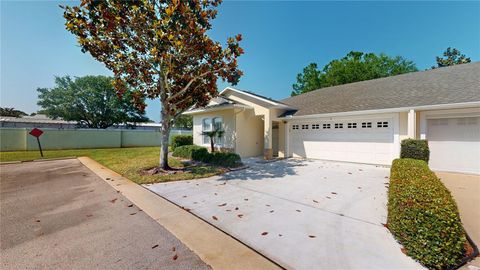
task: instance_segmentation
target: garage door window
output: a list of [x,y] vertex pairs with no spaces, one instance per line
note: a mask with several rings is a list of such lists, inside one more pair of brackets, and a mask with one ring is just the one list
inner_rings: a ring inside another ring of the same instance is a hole
[[319,124],[312,124],[312,129],[319,129]]
[[388,126],[388,122],[377,122],[377,128],[387,128]]
[[342,129],[343,127],[343,123],[335,123],[335,129]]
[[330,129],[331,128],[331,124],[323,124],[323,129]]
[[357,128],[357,123],[348,123],[347,127],[350,129],[351,128]]
[[362,122],[362,128],[371,128],[372,126],[372,122]]
[[294,130],[298,130],[299,129],[299,125],[295,124],[293,125],[292,126],[293,131]]
[[309,129],[309,125],[307,124],[303,124],[302,126],[302,130],[304,130]]

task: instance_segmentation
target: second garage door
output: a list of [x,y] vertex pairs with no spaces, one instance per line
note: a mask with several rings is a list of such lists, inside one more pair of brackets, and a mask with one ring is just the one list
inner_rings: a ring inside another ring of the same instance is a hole
[[363,120],[319,122],[314,121],[293,123],[290,126],[290,131],[289,136],[291,152],[293,156],[317,159],[333,160],[353,162],[390,165],[394,155],[393,132],[392,123],[391,119],[374,119],[370,120]]

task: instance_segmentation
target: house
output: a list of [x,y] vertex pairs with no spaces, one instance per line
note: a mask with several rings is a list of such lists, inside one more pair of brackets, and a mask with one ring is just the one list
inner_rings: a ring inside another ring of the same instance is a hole
[[466,64],[418,72],[324,88],[278,101],[230,87],[226,88],[204,108],[191,109],[185,113],[193,116],[193,132],[195,144],[209,146],[209,138],[201,135],[202,131],[220,128],[224,130],[224,135],[216,140],[216,147],[223,150],[236,152],[243,157],[263,155],[267,159],[274,157],[296,157],[387,165],[400,156],[400,142],[407,138],[428,139],[431,153],[429,165],[434,170],[449,171],[480,174],[480,62]]

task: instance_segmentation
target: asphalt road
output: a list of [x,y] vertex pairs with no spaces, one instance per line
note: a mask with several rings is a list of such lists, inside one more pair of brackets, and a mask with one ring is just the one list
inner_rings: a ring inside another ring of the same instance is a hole
[[170,233],[75,159],[0,165],[0,269],[210,269],[207,265]]

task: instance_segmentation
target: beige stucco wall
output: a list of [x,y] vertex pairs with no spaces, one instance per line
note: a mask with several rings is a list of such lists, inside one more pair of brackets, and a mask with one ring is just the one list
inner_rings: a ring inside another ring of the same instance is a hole
[[278,128],[279,136],[279,144],[278,153],[278,157],[286,157],[286,151],[285,146],[286,148],[285,142],[286,144],[285,137],[285,131],[286,125],[282,122],[284,121],[279,121],[279,130]]
[[399,140],[401,141],[408,138],[408,112],[400,112],[399,115]]
[[235,129],[235,124],[234,109],[226,109],[219,111],[209,112],[198,114],[193,115],[193,134],[194,144],[197,145],[204,146],[209,148],[211,144],[203,144],[203,138],[201,134],[202,130],[202,123],[203,119],[208,118],[222,117],[223,119],[224,139],[224,148],[235,149],[235,140],[236,136]]
[[236,143],[236,151],[241,157],[245,157],[260,156],[263,154],[264,145],[263,130],[264,126],[263,121],[261,116],[257,116],[251,108],[246,110],[242,110],[236,113],[236,128],[237,132]]

